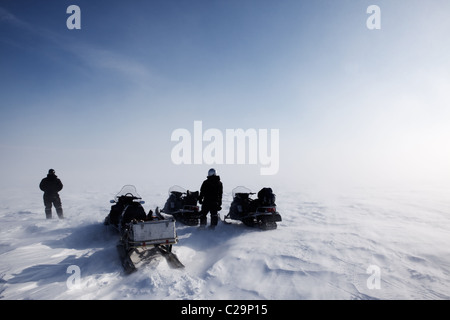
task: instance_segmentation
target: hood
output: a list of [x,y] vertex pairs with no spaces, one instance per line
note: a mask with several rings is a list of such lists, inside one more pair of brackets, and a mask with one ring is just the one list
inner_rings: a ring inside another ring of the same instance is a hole
[[213,176],[207,176],[207,179],[211,181],[220,181],[220,177],[219,175],[215,175]]

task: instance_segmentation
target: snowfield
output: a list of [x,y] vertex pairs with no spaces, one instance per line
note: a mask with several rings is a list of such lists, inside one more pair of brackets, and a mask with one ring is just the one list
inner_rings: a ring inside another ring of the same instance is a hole
[[[450,189],[442,187],[394,188],[363,188],[325,192],[304,189],[296,191],[276,190],[278,210],[283,218],[277,230],[267,231],[254,230],[239,223],[228,225],[220,222],[215,230],[204,230],[177,224],[179,243],[172,249],[184,265],[185,269],[172,269],[161,255],[150,256],[131,276],[124,274],[116,249],[118,235],[101,224],[110,209],[109,201],[121,186],[117,186],[117,190],[72,192],[64,189],[61,194],[66,220],[45,220],[41,191],[33,190],[25,194],[3,189],[0,207],[0,299],[13,299],[236,299],[288,300],[295,299],[450,299]],[[137,190],[146,202],[144,206],[147,211],[164,205],[168,194],[161,190],[147,190],[137,185]],[[228,211],[232,195],[225,192],[221,219]]]

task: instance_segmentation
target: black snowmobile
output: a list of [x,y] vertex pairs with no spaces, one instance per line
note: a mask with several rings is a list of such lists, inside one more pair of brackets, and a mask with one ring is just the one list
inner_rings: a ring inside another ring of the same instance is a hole
[[228,215],[225,215],[224,222],[229,223],[231,222],[226,220],[238,220],[251,227],[257,227],[263,230],[273,230],[277,228],[276,222],[282,221],[280,214],[276,211],[275,196],[271,188],[264,188],[259,191],[257,195],[257,199],[252,199],[251,196],[255,194],[250,189],[240,186],[232,190],[233,201],[232,201]]
[[169,190],[169,196],[162,211],[163,213],[171,215],[178,221],[186,225],[191,226],[195,226],[199,224],[199,220],[201,216],[198,204],[199,191],[194,192],[185,189],[179,186],[172,186]]
[[109,202],[113,203],[109,214],[105,219],[104,224],[115,228],[120,234],[120,239],[117,247],[125,272],[130,273],[136,270],[136,265],[145,254],[146,251],[158,252],[164,256],[172,267],[180,268],[185,267],[172,252],[172,245],[177,243],[178,240],[175,227],[175,219],[165,219],[159,212],[157,207],[154,213],[151,209],[147,215],[142,205],[145,203],[136,191],[136,188],[132,185],[125,185],[115,197],[115,199]]

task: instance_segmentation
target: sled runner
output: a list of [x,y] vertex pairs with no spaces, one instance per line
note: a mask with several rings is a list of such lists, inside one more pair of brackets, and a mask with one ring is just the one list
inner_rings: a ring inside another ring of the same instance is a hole
[[142,205],[144,203],[133,185],[126,185],[122,189],[111,202],[115,204],[111,207],[110,213],[105,219],[105,225],[110,225],[119,231],[120,237],[117,248],[125,272],[130,273],[136,270],[136,256],[143,257],[142,252],[156,248],[167,260],[172,267],[180,268],[184,267],[172,251],[172,245],[178,242],[176,231],[175,220],[164,218],[159,212],[159,208],[156,208],[155,213],[151,209],[147,215]]
[[230,224],[232,220],[238,220],[250,227],[256,227],[265,230],[272,230],[277,228],[277,222],[282,221],[281,215],[276,211],[275,196],[270,188],[264,188],[259,191],[257,200],[250,197],[255,194],[250,189],[240,186],[232,190],[233,201],[232,201],[229,212],[224,218],[224,222]]
[[171,215],[178,221],[186,225],[191,226],[195,226],[199,224],[199,219],[201,218],[201,214],[199,209],[198,202],[199,192],[197,191],[193,192],[185,189],[179,186],[172,186],[169,190],[169,196],[162,211],[163,213]]

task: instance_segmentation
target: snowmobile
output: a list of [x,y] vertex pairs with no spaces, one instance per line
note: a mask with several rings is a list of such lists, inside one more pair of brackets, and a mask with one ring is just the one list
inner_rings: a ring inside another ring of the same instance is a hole
[[232,190],[233,201],[231,202],[229,213],[224,218],[224,223],[232,223],[228,220],[238,220],[250,227],[257,227],[263,230],[273,230],[277,228],[277,222],[282,221],[281,215],[276,211],[275,196],[271,188],[263,188],[257,193],[258,198],[253,200],[251,196],[255,194],[249,189],[240,185]]
[[179,186],[172,186],[169,190],[169,197],[166,202],[162,211],[163,213],[171,215],[178,221],[186,225],[191,226],[195,226],[199,224],[199,220],[201,217],[201,215],[197,201],[198,203],[199,192],[197,191],[193,192],[185,189]]
[[171,266],[176,268],[180,268],[184,267],[172,251],[172,245],[178,243],[174,219],[166,219],[160,213],[157,207],[154,213],[151,209],[147,215],[142,205],[145,203],[136,191],[136,188],[132,185],[125,185],[110,203],[112,203],[111,209],[109,214],[105,219],[104,224],[112,227],[118,231],[120,235],[120,239],[117,245],[117,249],[124,269],[127,274],[133,272],[137,269],[135,263],[139,263],[145,252],[150,251],[157,252],[163,255]]

